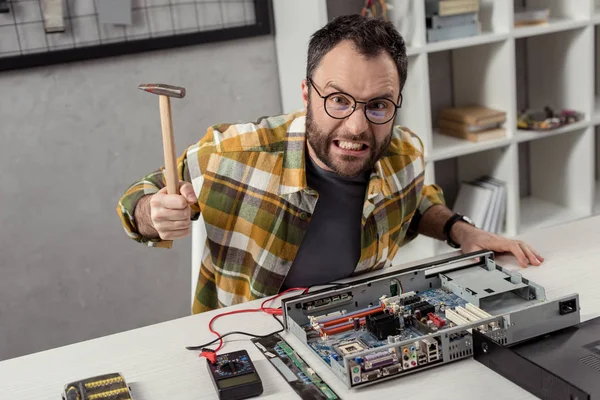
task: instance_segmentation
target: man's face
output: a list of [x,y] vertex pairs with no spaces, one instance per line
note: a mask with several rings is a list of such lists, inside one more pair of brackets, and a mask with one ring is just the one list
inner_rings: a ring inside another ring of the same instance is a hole
[[[310,83],[304,81],[302,86],[305,105],[307,110],[306,125],[309,154],[320,167],[343,176],[354,176],[371,169],[388,147],[391,139],[393,119],[383,125],[371,123],[366,117],[364,111],[365,104],[357,103],[356,109],[349,117],[342,119],[334,119],[325,111],[324,102],[317,92],[324,96],[337,92],[343,92],[352,96],[358,101],[368,101],[372,99],[384,97],[396,102],[399,97],[399,79],[396,65],[391,57],[385,51],[375,57],[368,59],[356,52],[350,42],[342,42],[323,57],[320,64],[315,70],[311,79],[313,87],[309,88]],[[339,98],[333,98],[328,102],[340,103]]]

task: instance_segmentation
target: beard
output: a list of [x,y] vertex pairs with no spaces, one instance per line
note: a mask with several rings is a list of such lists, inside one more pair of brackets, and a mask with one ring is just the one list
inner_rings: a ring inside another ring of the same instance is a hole
[[[366,132],[362,132],[358,135],[329,132],[323,132],[315,122],[312,113],[310,101],[307,106],[306,119],[306,138],[319,160],[334,172],[339,175],[345,177],[355,177],[362,173],[372,170],[377,162],[387,150],[390,144],[392,137],[392,128],[384,141],[378,148],[374,136]],[[357,141],[368,143],[369,156],[366,158],[349,155],[332,155],[330,151],[331,146],[335,146],[333,139],[352,142]]]

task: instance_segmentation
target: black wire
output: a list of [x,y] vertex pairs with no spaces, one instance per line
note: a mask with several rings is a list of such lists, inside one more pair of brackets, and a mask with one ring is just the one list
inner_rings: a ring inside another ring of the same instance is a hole
[[[257,335],[241,331],[232,331],[218,337],[210,342],[197,346],[186,346],[186,350],[195,350],[193,351],[202,350],[202,351],[206,350],[213,351],[210,349],[205,349],[206,346],[209,346],[226,337],[230,335],[236,334],[248,336],[255,338],[266,338],[274,334],[283,332],[285,328],[282,322],[277,318],[275,314],[271,314],[280,325],[281,325],[282,329],[265,335]],[[328,287],[323,288],[328,290],[335,289],[339,289],[350,285],[346,283],[336,282],[332,282],[328,284],[316,284],[308,286],[301,294],[307,294],[309,290],[316,286],[326,286]],[[281,307],[276,308],[281,310]],[[328,285],[334,285],[332,286],[327,286]]]
[[[275,314],[271,314],[276,321],[281,325],[282,329],[265,335],[258,335],[250,333],[239,331],[235,331],[229,332],[221,336],[210,342],[197,346],[186,346],[186,350],[205,350],[204,348],[213,344],[223,338],[230,335],[237,334],[249,336],[255,338],[266,338],[274,334],[283,332],[285,328],[283,324],[280,320]],[[209,350],[211,349],[206,349]]]

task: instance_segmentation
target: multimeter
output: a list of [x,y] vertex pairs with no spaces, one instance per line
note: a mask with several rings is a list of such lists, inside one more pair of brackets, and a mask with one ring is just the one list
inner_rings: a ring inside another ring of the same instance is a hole
[[214,364],[207,360],[207,366],[211,376],[215,388],[218,393],[219,399],[224,400],[238,400],[258,396],[263,393],[263,388],[261,380],[248,354],[244,349],[239,351],[217,355],[216,360]]

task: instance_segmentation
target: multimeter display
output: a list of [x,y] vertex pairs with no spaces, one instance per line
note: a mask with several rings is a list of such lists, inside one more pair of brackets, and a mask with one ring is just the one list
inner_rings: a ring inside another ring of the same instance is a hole
[[221,400],[239,400],[260,395],[263,391],[262,383],[247,352],[244,350],[218,355],[214,364],[207,360],[207,364],[212,380]]
[[220,387],[225,388],[243,384],[252,383],[259,379],[256,373],[249,373],[249,374],[223,379],[218,380],[216,384]]

